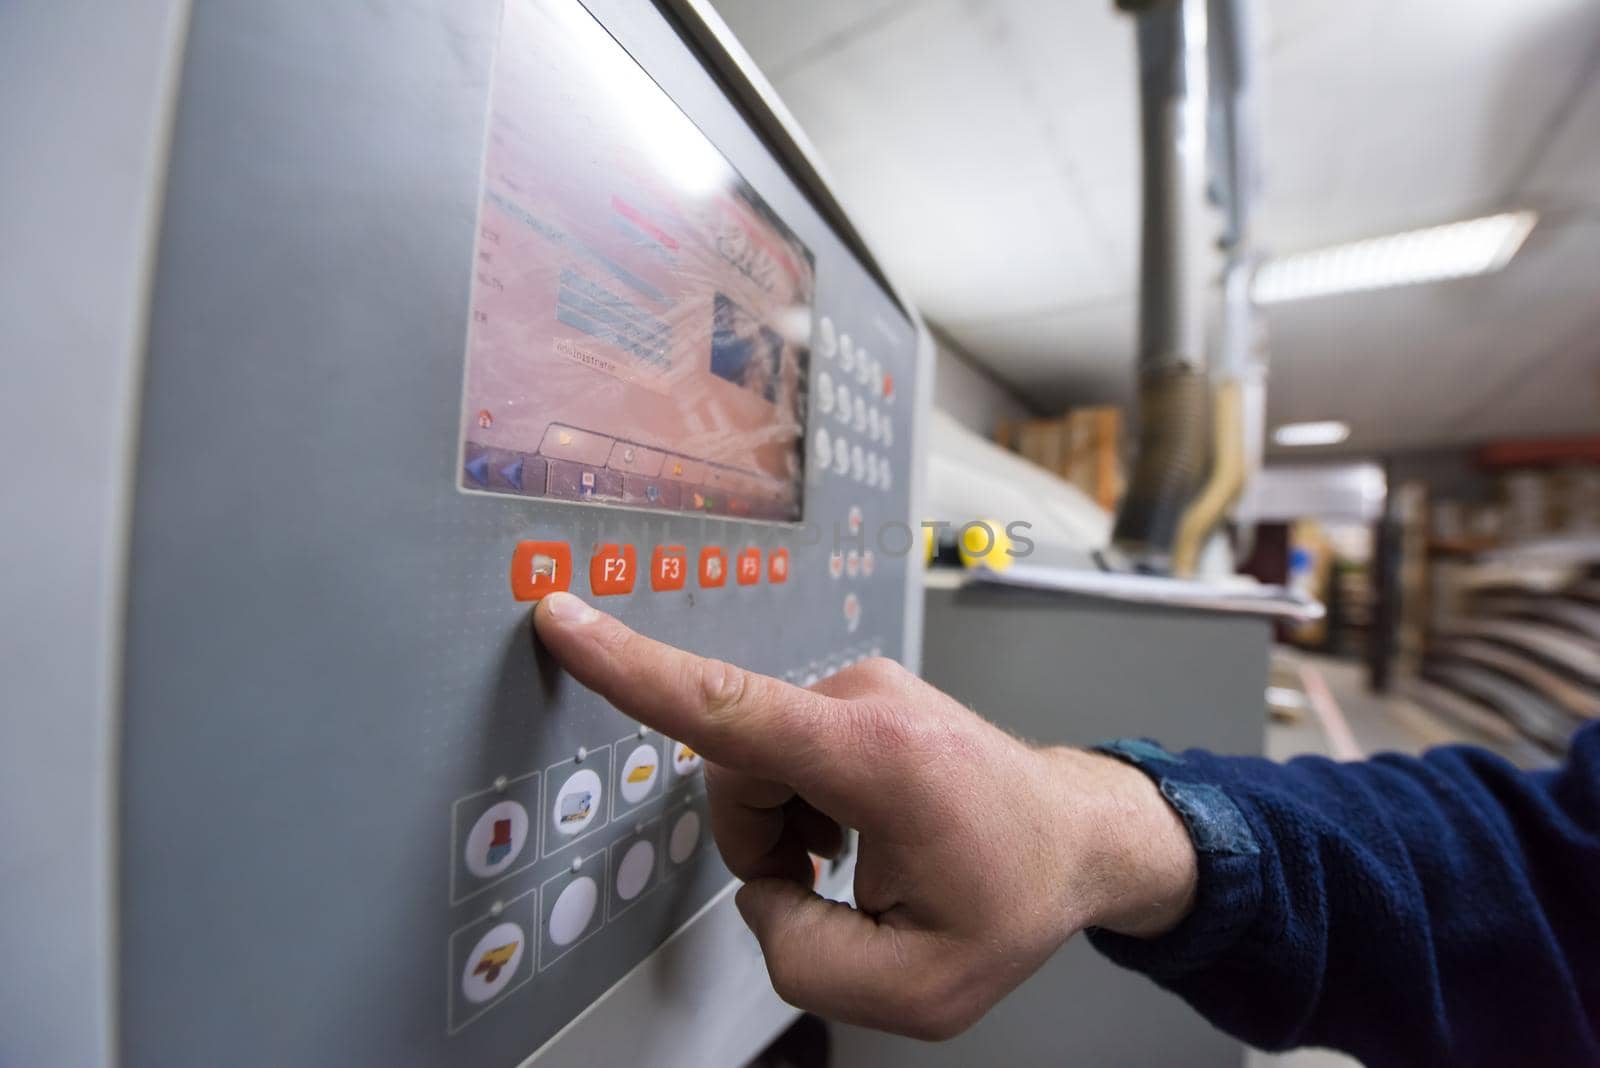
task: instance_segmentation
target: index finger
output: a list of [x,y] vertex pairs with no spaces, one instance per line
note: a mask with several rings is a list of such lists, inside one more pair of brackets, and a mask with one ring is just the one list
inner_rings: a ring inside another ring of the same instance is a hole
[[535,609],[534,624],[540,638],[568,672],[626,714],[672,738],[683,741],[718,764],[796,785],[832,763],[839,772],[838,712],[841,702],[717,660],[699,657],[637,633],[571,594],[557,592],[544,598]]

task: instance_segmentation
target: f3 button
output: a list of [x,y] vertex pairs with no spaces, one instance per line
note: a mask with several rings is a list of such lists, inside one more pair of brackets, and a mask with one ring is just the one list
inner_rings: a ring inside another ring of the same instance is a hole
[[590,589],[597,597],[632,593],[636,574],[636,551],[633,545],[608,544],[596,547],[590,562]]
[[653,551],[651,565],[651,589],[658,592],[676,591],[684,588],[688,576],[687,549],[682,545],[666,546],[657,545]]

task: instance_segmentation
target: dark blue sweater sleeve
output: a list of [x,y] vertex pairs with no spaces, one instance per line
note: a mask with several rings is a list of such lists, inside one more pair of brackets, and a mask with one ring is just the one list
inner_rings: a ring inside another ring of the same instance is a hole
[[1130,740],[1098,747],[1143,769],[1183,818],[1200,857],[1196,907],[1177,929],[1157,939],[1140,940],[1091,929],[1089,938],[1102,953],[1180,995],[1217,1026],[1259,1047],[1326,1046],[1345,1050],[1371,1065],[1600,1065],[1600,723],[1578,733],[1565,766],[1544,772],[1524,772],[1486,751],[1467,747],[1436,748],[1419,758],[1385,755],[1352,764],[1305,756],[1286,763],[1189,751],[1175,757],[1150,742]]

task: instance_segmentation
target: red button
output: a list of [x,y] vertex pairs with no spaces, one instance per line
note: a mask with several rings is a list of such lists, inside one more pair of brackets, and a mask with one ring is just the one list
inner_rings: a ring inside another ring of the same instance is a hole
[[770,584],[781,584],[786,582],[789,572],[789,554],[787,548],[780,548],[770,552],[768,566],[768,579]]
[[699,561],[699,582],[702,587],[713,588],[724,586],[726,580],[727,558],[725,551],[716,547],[706,547],[701,550]]
[[892,375],[885,373],[883,377],[883,395],[887,398],[892,398],[894,388]]
[[738,556],[737,580],[740,585],[753,585],[759,582],[761,574],[761,552],[759,548],[750,547],[741,551]]
[[631,593],[636,578],[636,551],[633,545],[608,544],[596,547],[590,563],[590,589],[595,595],[604,596]]
[[567,591],[570,587],[572,566],[570,546],[562,542],[522,541],[515,546],[510,568],[510,585],[514,598],[519,601],[536,601],[553,592]]
[[687,579],[687,552],[685,546],[656,546],[652,554],[651,588],[656,591],[674,591],[683,589]]

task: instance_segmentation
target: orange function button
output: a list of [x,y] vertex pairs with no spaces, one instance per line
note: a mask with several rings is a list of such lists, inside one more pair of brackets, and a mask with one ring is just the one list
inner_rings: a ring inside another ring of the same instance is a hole
[[723,549],[716,547],[706,547],[701,550],[699,561],[699,582],[702,587],[713,588],[724,586],[727,575],[727,556]]
[[636,551],[633,545],[608,544],[596,547],[590,562],[590,586],[593,593],[600,596],[632,593],[636,574]]
[[519,601],[536,601],[553,592],[568,591],[571,583],[572,559],[570,547],[564,542],[522,541],[514,549],[510,570],[510,585],[514,598]]
[[760,581],[762,564],[760,548],[748,547],[740,552],[737,559],[737,582],[742,585],[753,585]]
[[652,554],[651,571],[651,588],[656,591],[674,591],[683,589],[687,579],[687,549],[683,546],[656,546]]
[[789,554],[787,548],[779,548],[774,550],[769,554],[768,567],[768,581],[772,584],[781,584],[786,582],[789,572]]

